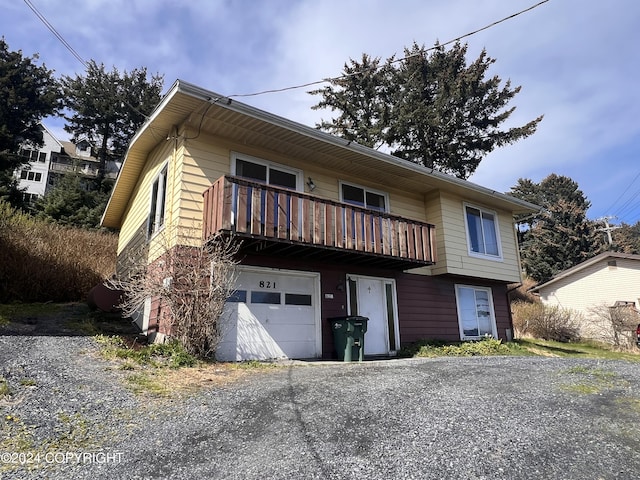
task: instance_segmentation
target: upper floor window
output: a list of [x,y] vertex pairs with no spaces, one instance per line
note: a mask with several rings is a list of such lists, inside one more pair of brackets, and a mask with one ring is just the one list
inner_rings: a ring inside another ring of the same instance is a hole
[[368,188],[346,183],[341,183],[341,196],[343,202],[382,212],[388,212],[388,201],[386,193],[375,191]]
[[164,225],[165,219],[166,188],[167,182],[167,165],[165,165],[155,179],[152,185],[150,211],[148,226],[148,236],[150,237],[162,229]]
[[469,205],[464,205],[465,219],[468,241],[469,253],[472,255],[481,256],[494,259],[502,259],[497,213]]
[[20,176],[21,179],[26,180],[40,182],[42,179],[42,173],[25,170],[22,170]]
[[37,150],[26,149],[22,149],[19,154],[24,157],[27,162],[33,162],[38,161],[42,163],[46,162],[46,152],[42,152]]
[[300,190],[301,180],[302,176],[300,171],[270,162],[249,156],[233,153],[232,156],[232,171],[234,175],[276,186],[296,190]]

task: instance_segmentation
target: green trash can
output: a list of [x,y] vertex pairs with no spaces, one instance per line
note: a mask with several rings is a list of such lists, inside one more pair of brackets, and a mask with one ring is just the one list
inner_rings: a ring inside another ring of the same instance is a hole
[[360,316],[345,316],[341,317],[329,318],[333,334],[335,351],[339,360],[346,362],[350,362],[356,359],[361,362],[364,358],[364,337],[367,330],[367,325],[369,318]]

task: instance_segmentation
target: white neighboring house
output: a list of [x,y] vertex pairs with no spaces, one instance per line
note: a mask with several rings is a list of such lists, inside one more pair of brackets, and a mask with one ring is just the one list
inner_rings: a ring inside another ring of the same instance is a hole
[[602,330],[598,316],[594,311],[617,307],[623,307],[640,310],[640,255],[627,254],[614,252],[605,252],[560,273],[546,283],[537,286],[530,291],[538,293],[543,304],[573,310],[580,313],[584,320],[581,326],[581,333],[583,337],[600,339]]
[[15,174],[18,180],[18,185],[20,189],[26,189],[23,194],[26,201],[32,201],[46,193],[49,177],[50,166],[52,158],[58,154],[63,150],[63,146],[46,127],[42,124],[44,146],[37,148],[29,145],[25,145],[20,149],[19,154],[25,157],[29,162],[16,171]]
[[[45,194],[55,186],[57,180],[62,176],[69,173],[77,173],[83,178],[95,178],[98,174],[99,160],[92,155],[91,143],[83,139],[76,144],[69,141],[59,141],[43,124],[43,146],[38,149],[28,145],[23,146],[20,150],[19,154],[24,156],[29,162],[16,171],[15,175],[19,183],[19,188],[25,189],[23,194],[25,201],[30,202]],[[120,168],[121,162],[107,162],[105,177],[110,178],[116,178]],[[86,184],[84,188],[90,188]]]

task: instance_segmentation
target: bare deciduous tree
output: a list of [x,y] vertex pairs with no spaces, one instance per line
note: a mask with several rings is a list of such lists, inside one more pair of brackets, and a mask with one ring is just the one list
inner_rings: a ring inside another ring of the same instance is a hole
[[212,358],[222,336],[220,321],[226,300],[233,293],[236,277],[236,253],[239,246],[228,238],[218,236],[201,246],[170,246],[169,238],[184,238],[189,236],[184,234],[172,237],[166,229],[163,233],[159,243],[161,250],[158,259],[148,265],[146,253],[130,254],[128,261],[131,267],[126,278],[108,280],[109,287],[124,291],[123,300],[120,306],[124,315],[132,316],[139,312],[141,306],[149,298],[159,303],[161,314],[160,322],[166,326],[170,337],[177,339],[190,354],[203,358]]
[[617,347],[626,348],[633,347],[635,340],[634,333],[640,321],[640,314],[633,304],[622,303],[614,306],[610,306],[603,304],[591,308],[588,323],[588,327],[595,339],[603,341],[612,344]]

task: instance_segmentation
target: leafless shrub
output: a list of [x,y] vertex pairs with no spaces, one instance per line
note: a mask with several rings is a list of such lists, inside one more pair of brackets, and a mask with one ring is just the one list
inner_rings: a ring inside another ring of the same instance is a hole
[[579,332],[580,318],[579,314],[575,312],[555,306],[546,306],[540,303],[531,303],[520,301],[512,302],[513,323],[517,336],[531,336],[537,338],[566,342],[578,340],[580,336]]
[[622,349],[633,348],[635,341],[635,331],[640,321],[640,314],[633,304],[621,304],[614,306],[609,306],[603,304],[590,308],[587,323],[589,337],[611,344]]
[[162,314],[161,322],[165,322],[170,337],[177,339],[190,354],[203,358],[210,358],[214,355],[222,334],[219,321],[226,301],[233,291],[236,278],[236,263],[235,257],[238,247],[229,237],[218,236],[201,246],[188,246],[184,245],[170,246],[170,238],[189,238],[188,234],[171,237],[170,233],[165,231],[161,240],[161,251],[159,257],[148,266],[146,253],[127,260],[132,267],[127,278],[108,280],[108,286],[124,291],[124,300],[120,307],[125,315],[131,316],[138,312],[142,304],[149,298],[159,303]]

